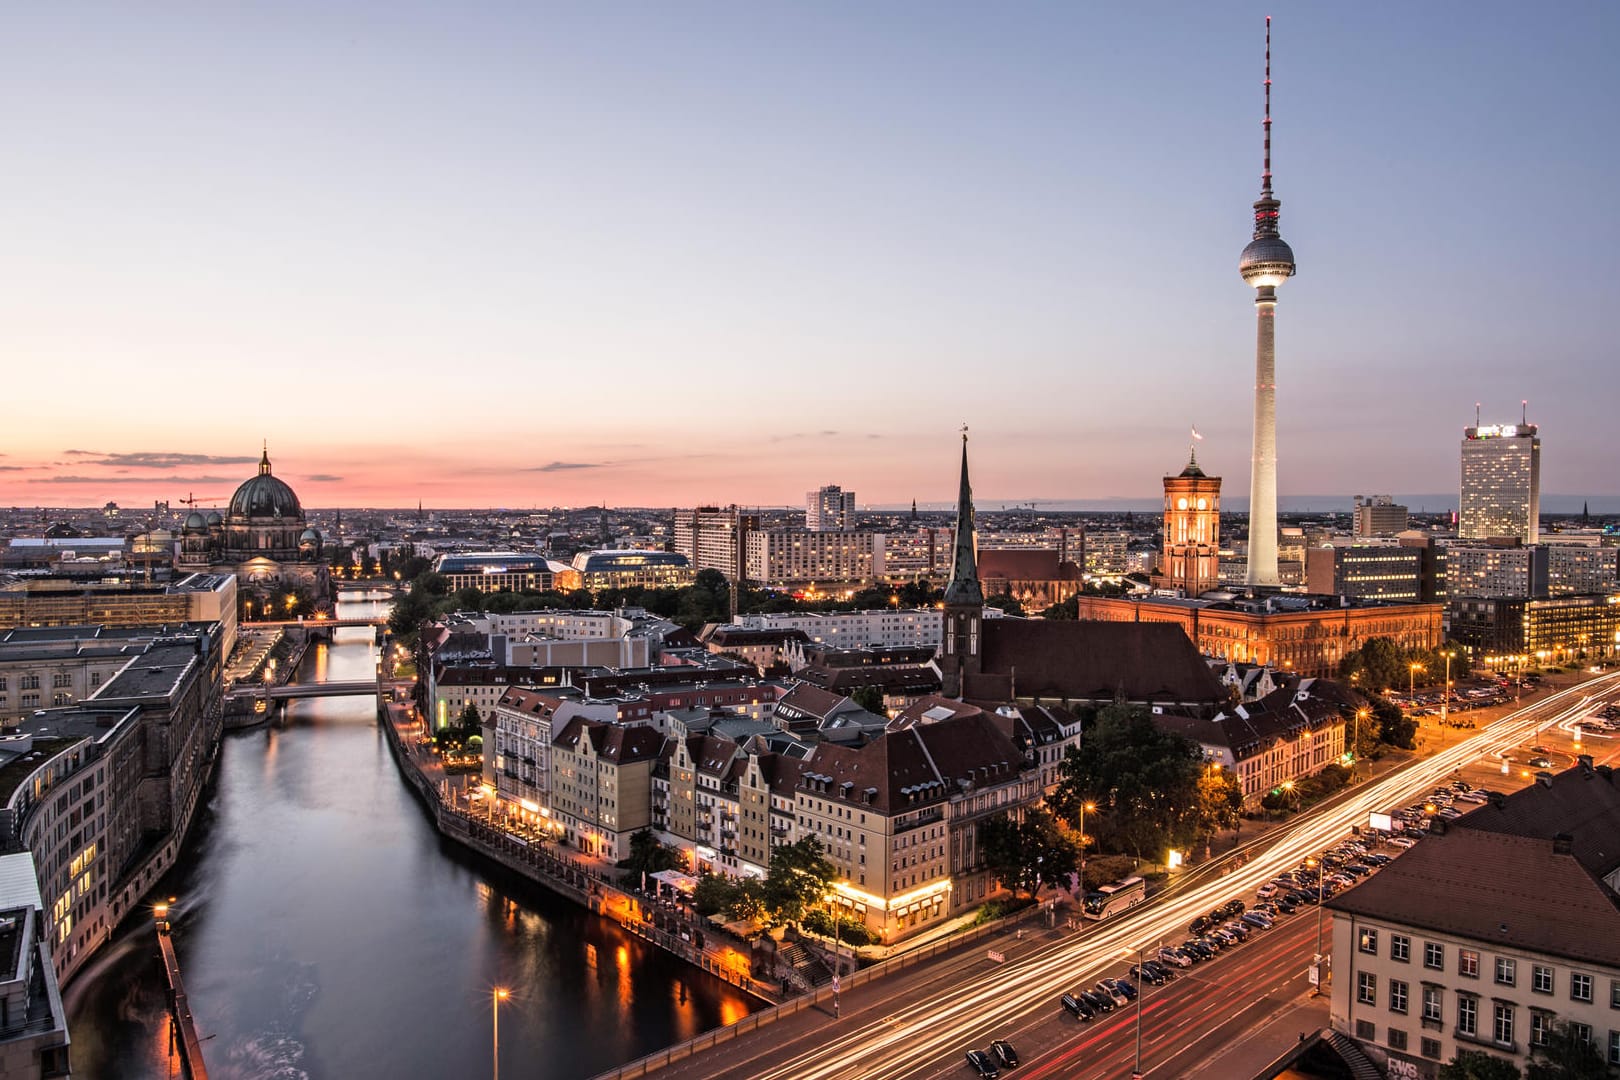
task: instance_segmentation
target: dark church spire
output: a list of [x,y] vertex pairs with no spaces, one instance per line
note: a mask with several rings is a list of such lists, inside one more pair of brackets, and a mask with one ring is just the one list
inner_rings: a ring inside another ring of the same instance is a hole
[[976,563],[976,532],[974,524],[974,511],[967,456],[967,430],[964,424],[962,435],[963,442],[960,481],[951,576],[944,592],[945,605],[983,605],[984,598]]
[[271,465],[268,457],[267,440],[265,440],[263,446],[263,452],[259,466],[259,476],[267,476],[271,474]]

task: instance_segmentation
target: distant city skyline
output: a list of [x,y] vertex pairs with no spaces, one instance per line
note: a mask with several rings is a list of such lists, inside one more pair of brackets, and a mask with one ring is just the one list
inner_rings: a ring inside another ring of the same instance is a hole
[[[0,505],[84,505],[230,496],[268,442],[275,468],[309,506],[791,505],[809,487],[837,482],[871,505],[948,504],[957,424],[973,426],[975,483],[985,502],[1153,503],[1160,477],[1184,464],[1190,425],[1231,509],[1246,505],[1253,395],[1253,296],[1236,271],[1261,173],[1262,6],[1093,9],[895,5],[850,16],[822,10],[633,6],[610,11],[480,3],[450,8],[364,4],[194,11],[8,12],[0,92],[8,135],[0,186],[0,336],[12,409],[0,445]],[[1285,10],[1274,20],[1274,169],[1301,264],[1278,341],[1278,489],[1284,513],[1310,492],[1457,491],[1457,439],[1482,401],[1484,422],[1518,422],[1522,397],[1544,437],[1545,510],[1566,498],[1613,506],[1608,293],[1620,267],[1620,223],[1608,206],[1620,148],[1601,138],[1620,80],[1607,55],[1620,14],[1604,4],[1541,12],[1498,4]],[[1553,218],[1564,240],[1556,264],[1542,258]]]

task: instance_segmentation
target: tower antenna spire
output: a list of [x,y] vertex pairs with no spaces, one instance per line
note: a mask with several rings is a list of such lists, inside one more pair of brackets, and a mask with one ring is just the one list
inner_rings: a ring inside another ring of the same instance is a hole
[[1527,399],[1521,399],[1521,425],[1527,425]]
[[1480,426],[1481,422],[1481,403],[1476,401],[1476,428]]
[[1268,14],[1266,18],[1266,43],[1264,93],[1264,117],[1263,121],[1264,139],[1264,162],[1262,178],[1262,189],[1263,197],[1269,197],[1271,193],[1271,127],[1272,123],[1270,105],[1271,81],[1271,18]]

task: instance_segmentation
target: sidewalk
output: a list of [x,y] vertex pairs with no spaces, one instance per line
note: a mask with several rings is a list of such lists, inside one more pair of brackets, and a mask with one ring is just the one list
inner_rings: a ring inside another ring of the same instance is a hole
[[1292,1047],[1310,1038],[1313,1034],[1329,1025],[1330,998],[1325,994],[1315,998],[1303,997],[1266,1019],[1228,1040],[1203,1062],[1182,1074],[1184,1078],[1207,1077],[1216,1080],[1257,1077]]

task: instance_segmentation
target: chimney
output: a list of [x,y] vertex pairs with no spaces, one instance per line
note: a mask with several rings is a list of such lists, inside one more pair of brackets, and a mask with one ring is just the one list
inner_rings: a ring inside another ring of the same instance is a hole
[[1430,819],[1429,826],[1429,831],[1431,835],[1440,836],[1446,834],[1448,824],[1447,819],[1437,816]]
[[1553,774],[1549,771],[1543,770],[1536,773],[1536,783],[1544,787],[1551,788],[1553,780]]
[[1583,775],[1590,777],[1594,771],[1594,763],[1593,758],[1590,754],[1577,755],[1577,761],[1582,771]]
[[1565,833],[1557,833],[1553,838],[1553,854],[1568,855],[1572,853],[1573,838],[1571,834]]

